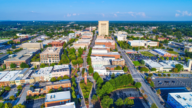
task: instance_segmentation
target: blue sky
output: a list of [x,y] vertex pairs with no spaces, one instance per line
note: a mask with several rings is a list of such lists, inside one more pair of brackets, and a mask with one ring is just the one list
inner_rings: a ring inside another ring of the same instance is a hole
[[122,21],[192,21],[192,0],[0,0],[0,20],[56,20],[73,21],[71,20],[80,21],[92,21],[99,20]]

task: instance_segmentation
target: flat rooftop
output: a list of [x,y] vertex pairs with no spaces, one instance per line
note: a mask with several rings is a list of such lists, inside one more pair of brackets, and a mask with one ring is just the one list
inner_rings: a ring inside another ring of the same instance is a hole
[[58,92],[46,94],[45,102],[49,102],[62,100],[71,99],[71,96],[70,91],[65,91],[63,92]]
[[73,102],[69,102],[71,103],[67,103],[63,105],[59,105],[46,107],[47,108],[76,108],[75,105],[75,103]]
[[9,54],[2,54],[1,53],[0,58],[7,56]]
[[16,71],[10,71],[2,78],[1,78],[0,82],[7,81],[15,80],[20,72],[22,71],[20,70]]
[[35,77],[41,76],[45,76],[50,74],[53,68],[54,67],[47,67],[43,68],[40,68],[39,72],[38,70],[31,75]]
[[63,47],[48,47],[40,54],[59,54],[62,48]]
[[38,51],[40,50],[38,49],[24,49],[15,54],[13,54],[13,57],[10,57],[4,61],[15,61],[26,60],[30,58],[32,56],[34,56],[32,55]]
[[0,81],[6,74],[10,71],[0,71]]
[[164,66],[161,65],[157,62],[155,62],[151,60],[144,60],[144,62],[154,68],[159,68]]
[[64,79],[66,80],[62,80],[55,82],[50,82],[40,83],[41,86],[44,86],[55,85],[69,83],[71,83],[69,79]]
[[53,69],[54,70],[65,69],[65,68],[69,69],[69,65],[55,65]]
[[95,42],[116,42],[114,40],[108,39],[96,39]]
[[107,53],[92,53],[92,55],[96,54],[103,55],[121,55],[117,52],[109,52]]
[[184,107],[187,108],[191,108],[192,106],[192,92],[184,92],[182,93],[169,93],[170,97],[171,95],[172,97],[173,98]]

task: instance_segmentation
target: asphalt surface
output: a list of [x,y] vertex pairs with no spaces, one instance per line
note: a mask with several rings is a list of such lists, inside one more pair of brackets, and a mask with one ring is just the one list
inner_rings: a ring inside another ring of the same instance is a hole
[[[117,48],[121,55],[124,59],[128,67],[133,78],[135,82],[140,82],[142,85],[141,90],[142,88],[145,92],[145,95],[146,93],[148,97],[147,100],[148,100],[150,105],[153,103],[155,103],[158,107],[159,108],[164,108],[164,106],[160,104],[160,100],[156,94],[151,90],[151,87],[147,84],[145,82],[141,74],[138,72],[130,59],[129,57],[128,59],[128,57],[124,50],[122,50],[118,45]],[[113,34],[112,37],[117,43],[117,42],[114,38]]]
[[26,85],[23,89],[20,95],[20,97],[17,104],[22,104],[26,101],[27,91],[29,90],[30,86],[31,85]]
[[14,96],[17,92],[17,88],[15,87],[16,88],[12,88],[4,97],[3,95],[4,99],[9,99],[9,97],[13,95]]
[[41,99],[32,100],[25,103],[26,108],[41,108],[41,105],[45,102],[45,98],[41,98]]

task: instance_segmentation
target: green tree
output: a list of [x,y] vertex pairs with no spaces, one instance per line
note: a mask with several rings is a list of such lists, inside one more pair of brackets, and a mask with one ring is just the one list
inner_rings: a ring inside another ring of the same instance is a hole
[[63,79],[61,76],[56,79],[59,80],[59,81]]
[[40,68],[44,68],[46,65],[43,63],[41,63]]
[[151,71],[156,71],[156,68],[151,68]]
[[178,72],[178,69],[177,68],[173,68],[172,71],[173,72]]
[[161,90],[159,88],[157,91],[157,94],[161,95],[159,94],[161,94]]
[[19,104],[14,106],[12,107],[14,108],[26,108],[25,105]]
[[134,105],[134,100],[127,98],[124,100],[124,104],[128,106]]
[[77,61],[79,65],[83,63],[83,60],[80,56],[79,58],[78,56]]
[[15,49],[16,48],[15,45],[11,45],[13,46],[10,48]]
[[29,68],[29,65],[23,62],[20,64],[20,68]]
[[52,82],[56,82],[58,80],[54,77],[52,77],[50,81]]
[[151,81],[150,86],[154,88],[155,86],[153,81]]
[[15,97],[13,95],[8,98],[11,100],[15,100]]
[[158,108],[155,103],[153,103],[150,108]]
[[16,68],[18,66],[14,63],[11,63],[10,66],[12,68]]
[[98,100],[97,96],[95,95],[94,94],[91,100],[91,101],[94,105]]
[[52,63],[51,65],[50,63],[50,66],[54,66],[55,64],[56,63]]
[[118,105],[116,106],[121,107],[124,103],[124,101],[120,98],[116,100],[115,105]]
[[183,71],[183,65],[179,64],[176,64],[175,67],[176,69],[177,67],[178,71],[179,73],[182,69]]
[[135,85],[136,88],[139,88],[143,85],[139,82],[136,82]]
[[94,80],[98,81],[96,80],[100,77],[98,73],[98,72],[94,72],[93,76]]
[[7,69],[6,68],[6,65],[4,63],[3,65],[3,70]]
[[49,92],[50,93],[54,92],[54,89],[50,89]]
[[121,70],[121,68],[122,67],[119,66],[115,67],[114,71],[115,70]]
[[107,82],[102,86],[102,90],[107,94],[111,93],[113,90],[113,86],[109,83],[111,82]]
[[69,79],[69,76],[68,75],[64,75],[63,79]]
[[174,60],[174,57],[171,57],[171,60]]
[[97,86],[100,87],[103,82],[103,80],[100,76],[97,80]]
[[10,107],[9,107],[7,103],[5,103],[4,108],[12,108]]
[[144,67],[140,68],[140,71],[143,72],[148,72],[150,70],[148,68]]
[[123,72],[127,72],[128,70],[127,66],[124,66],[123,70],[125,71]]
[[21,85],[17,86],[18,91],[19,90],[22,90],[23,89]]
[[144,60],[141,60],[140,62],[143,66],[145,64]]
[[89,68],[88,72],[89,70],[89,74],[92,74],[93,72],[93,68],[90,64]]
[[102,101],[101,102],[102,107],[105,108],[109,108],[113,103],[113,99],[112,99],[108,96],[104,96]]
[[112,80],[113,79],[115,78],[115,74],[113,73],[111,76]]
[[10,91],[11,89],[11,87],[7,86],[5,88],[6,91]]
[[72,60],[73,67],[74,66],[78,65],[77,64],[77,60]]
[[91,65],[91,59],[89,55],[87,58],[87,64],[90,65]]

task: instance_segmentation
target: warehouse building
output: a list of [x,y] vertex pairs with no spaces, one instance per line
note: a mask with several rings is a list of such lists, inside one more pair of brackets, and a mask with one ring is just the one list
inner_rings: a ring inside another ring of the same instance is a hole
[[177,55],[171,54],[161,49],[155,49],[152,51],[154,51],[164,57],[177,57]]
[[152,41],[148,40],[149,41],[143,40],[130,40],[132,41],[128,41],[128,44],[133,47],[137,47],[142,46],[147,48],[148,46],[153,47],[159,46],[159,42]]
[[43,44],[41,43],[24,43],[20,46],[24,49],[39,49],[43,48]]

